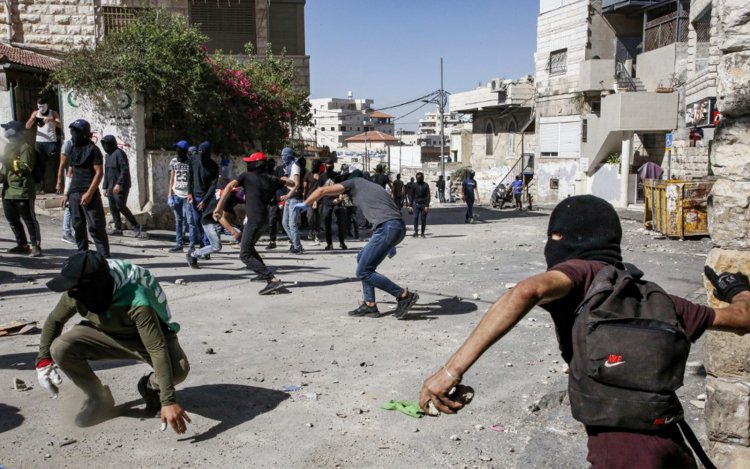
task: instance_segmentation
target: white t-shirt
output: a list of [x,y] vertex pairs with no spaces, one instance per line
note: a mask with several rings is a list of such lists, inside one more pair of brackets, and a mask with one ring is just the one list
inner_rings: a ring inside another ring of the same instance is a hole
[[177,158],[173,158],[169,165],[169,170],[174,172],[173,186],[172,188],[173,194],[181,198],[186,198],[188,194],[189,162],[187,160],[184,162],[180,162]]
[[[56,127],[53,119],[52,121],[46,122],[41,126],[37,126],[36,142],[47,143],[53,142],[57,142]],[[50,109],[48,112],[47,116],[42,115],[40,111],[36,111],[36,117],[43,119],[46,117],[54,117],[54,111]]]

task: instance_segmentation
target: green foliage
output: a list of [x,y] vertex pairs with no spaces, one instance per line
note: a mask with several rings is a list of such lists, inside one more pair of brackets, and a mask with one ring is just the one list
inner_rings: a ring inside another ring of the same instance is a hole
[[81,92],[103,102],[105,97],[119,91],[135,92],[143,98],[150,116],[150,125],[166,125],[167,129],[196,141],[210,139],[216,151],[231,153],[260,149],[274,152],[287,142],[292,125],[306,125],[310,119],[310,105],[305,93],[294,86],[296,74],[293,62],[285,57],[269,54],[264,57],[255,57],[250,46],[246,50],[251,55],[245,63],[219,53],[209,56],[205,47],[206,37],[182,17],[163,10],[150,10],[143,13],[127,28],[107,34],[95,49],[80,49],[67,54],[62,66],[53,73],[52,82]]
[[608,164],[620,165],[621,161],[621,154],[618,152],[615,152],[608,154],[605,163]]
[[473,171],[472,167],[460,167],[453,172],[451,176],[451,181],[462,181],[470,176]]

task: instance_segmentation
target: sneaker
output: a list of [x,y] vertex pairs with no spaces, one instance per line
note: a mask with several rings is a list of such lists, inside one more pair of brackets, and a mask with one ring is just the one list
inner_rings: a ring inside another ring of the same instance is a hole
[[211,258],[210,254],[207,254],[202,257],[205,260],[210,260]]
[[327,244],[324,249],[324,250],[328,251],[333,250],[333,245],[331,244]]
[[275,249],[277,247],[276,242],[272,241],[266,246],[266,248],[264,249],[268,250]]
[[42,255],[42,251],[40,247],[35,245],[31,247],[30,257],[41,257]]
[[142,228],[140,224],[132,229],[132,236],[136,238],[137,238],[141,237],[142,233]]
[[198,269],[198,260],[192,254],[192,252],[187,252],[186,255],[186,259],[189,266],[194,269]]
[[295,248],[293,247],[288,251],[292,254],[300,254],[304,253],[304,249],[302,247],[298,248]]
[[374,306],[370,306],[365,303],[363,303],[356,309],[348,312],[348,315],[354,317],[366,317],[377,318],[382,317],[376,305]]
[[419,236],[417,232],[414,232],[412,236],[413,237],[415,238]]
[[30,246],[27,244],[21,244],[23,245],[18,245],[14,247],[7,250],[8,255],[9,254],[29,254],[31,250]]
[[408,292],[407,297],[402,299],[398,299],[396,313],[395,311],[394,316],[398,319],[404,319],[408,312],[417,301],[420,296],[416,293],[412,292]]
[[75,238],[71,235],[63,235],[61,239],[62,242],[69,244],[73,244],[73,245],[77,244]]
[[346,244],[342,242],[341,244],[340,242],[340,249],[345,250],[349,249],[348,248]]
[[423,233],[419,236],[422,238],[426,238],[425,234]]
[[108,236],[122,236],[123,234],[122,230],[120,229],[112,228],[114,229],[107,229],[106,233],[107,233]]
[[146,405],[146,412],[150,415],[155,415],[160,411],[161,407],[160,394],[158,390],[152,390],[148,385],[150,377],[153,373],[153,372],[144,376],[138,381],[137,388]]
[[322,243],[318,240],[316,239],[312,241],[312,245],[317,246],[318,246]]
[[95,425],[104,421],[111,417],[114,413],[114,400],[108,386],[103,386],[100,392],[96,394],[90,395],[85,400],[81,409],[75,418],[75,424],[79,427],[87,427]]
[[264,282],[268,282],[268,277],[260,275],[256,275],[249,280],[252,282],[259,282],[263,281]]
[[169,249],[168,252],[171,253],[179,253],[183,252],[183,247],[181,246],[174,246],[174,247]]
[[270,279],[264,288],[263,288],[259,291],[259,295],[266,295],[274,292],[281,288],[283,285],[281,281],[280,280],[274,281],[270,281]]

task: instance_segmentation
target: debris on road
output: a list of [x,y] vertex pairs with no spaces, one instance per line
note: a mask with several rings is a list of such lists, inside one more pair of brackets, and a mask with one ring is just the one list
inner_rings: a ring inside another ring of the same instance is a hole
[[20,335],[33,333],[38,331],[38,328],[36,326],[37,322],[20,319],[21,320],[16,320],[6,324],[0,325],[0,337],[7,336]]
[[24,381],[18,378],[13,378],[13,389],[19,392],[27,391],[31,389],[33,388],[27,385]]

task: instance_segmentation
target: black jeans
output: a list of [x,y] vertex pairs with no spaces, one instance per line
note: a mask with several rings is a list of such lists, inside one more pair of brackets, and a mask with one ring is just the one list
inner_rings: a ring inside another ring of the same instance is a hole
[[137,227],[138,224],[133,214],[127,206],[128,191],[121,192],[118,194],[114,194],[111,189],[108,192],[108,197],[109,205],[116,230],[122,230],[122,226],[121,215],[124,216],[133,229]]
[[57,174],[59,167],[59,160],[60,158],[58,142],[36,142],[35,147],[43,162],[41,170],[42,182],[38,185],[41,190],[47,192],[54,192],[56,187],[57,178]]
[[268,208],[269,228],[269,235],[270,241],[275,242],[277,238],[278,228],[281,223],[282,215],[282,210],[280,210],[277,202],[273,202]]
[[39,225],[35,215],[34,206],[34,199],[4,199],[2,200],[5,216],[10,225],[16,240],[17,245],[24,245],[28,244],[26,235],[21,220],[26,225],[32,245],[40,246],[41,240],[41,234]]
[[357,218],[357,206],[345,206],[346,212],[346,218],[347,232],[348,236],[352,236],[352,231],[351,229],[353,225],[353,234],[354,238],[359,238],[359,228]]
[[413,206],[414,217],[413,221],[414,227],[414,233],[417,234],[420,217],[421,219],[421,234],[424,234],[426,225],[427,211],[426,213],[427,208],[426,204],[415,203]]
[[344,244],[347,228],[347,222],[348,218],[346,209],[335,205],[328,205],[323,207],[325,235],[327,245],[332,245],[332,226],[333,216],[336,215],[337,225],[337,232],[339,243]]
[[240,247],[240,260],[251,270],[260,276],[264,277],[269,280],[273,278],[273,274],[264,263],[259,254],[255,248],[256,243],[260,237],[266,225],[248,221],[245,225],[243,229]]
[[79,251],[84,251],[88,250],[88,239],[86,231],[90,234],[94,241],[97,251],[106,258],[110,258],[110,249],[108,239],[106,232],[106,220],[103,206],[101,196],[97,189],[88,205],[84,207],[81,204],[82,193],[74,192],[69,194],[68,198],[71,217],[71,223],[76,241]]
[[467,207],[466,216],[466,220],[469,221],[473,219],[473,208],[475,200],[474,196],[473,195],[471,196],[465,196],[465,200]]

